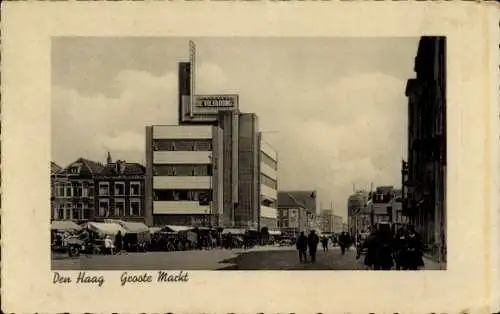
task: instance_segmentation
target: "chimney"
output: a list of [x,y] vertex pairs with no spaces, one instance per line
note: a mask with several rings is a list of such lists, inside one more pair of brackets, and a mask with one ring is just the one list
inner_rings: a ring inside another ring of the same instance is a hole
[[113,162],[112,159],[110,152],[108,150],[107,157],[107,164],[111,164]]

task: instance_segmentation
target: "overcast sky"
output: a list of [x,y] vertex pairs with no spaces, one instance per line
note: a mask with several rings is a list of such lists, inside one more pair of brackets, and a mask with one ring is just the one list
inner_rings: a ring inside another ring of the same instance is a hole
[[114,158],[145,163],[145,126],[153,124],[177,124],[177,63],[188,60],[188,39],[195,40],[198,52],[196,92],[201,94],[236,93],[240,94],[240,111],[257,113],[266,140],[279,152],[279,189],[317,189],[321,207],[328,208],[333,201],[335,213],[346,217],[346,199],[352,192],[354,186],[367,189],[370,184],[400,186],[400,164],[406,153],[407,101],[404,95],[406,80],[413,76],[413,61],[417,50],[418,38],[132,38],[53,38],[52,47],[52,160],[64,167],[81,156],[104,163],[108,149]]

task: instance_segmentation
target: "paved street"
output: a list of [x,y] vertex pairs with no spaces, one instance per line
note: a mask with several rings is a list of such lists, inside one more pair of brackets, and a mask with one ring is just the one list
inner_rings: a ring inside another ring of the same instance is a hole
[[[111,256],[102,256],[98,255],[76,258],[60,258],[52,260],[52,270],[156,270],[160,269],[193,270],[360,270],[365,269],[360,261],[356,261],[354,251],[349,251],[343,257],[338,247],[332,248],[326,253],[318,251],[316,264],[301,264],[298,260],[298,254],[294,247],[259,247],[246,250],[241,249],[233,250],[224,250],[220,249],[196,251],[162,252],[133,253]],[[428,269],[439,269],[439,265],[426,261]]]

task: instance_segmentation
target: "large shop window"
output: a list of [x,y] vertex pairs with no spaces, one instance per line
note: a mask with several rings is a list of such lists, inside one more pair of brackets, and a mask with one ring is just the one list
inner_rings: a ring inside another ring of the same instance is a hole
[[261,161],[268,166],[275,170],[277,170],[278,166],[276,161],[263,152],[261,152]]
[[155,165],[153,171],[155,176],[212,176],[212,165]]
[[277,190],[277,181],[272,179],[269,177],[263,174],[261,174],[260,179],[261,177],[261,182],[262,184],[267,186],[275,190]]
[[211,191],[208,190],[155,190],[155,201],[200,201],[200,196],[205,195]]
[[202,140],[204,139],[196,140],[182,140],[162,139],[158,139],[153,141],[153,150],[158,151],[212,151],[212,140],[210,139]]

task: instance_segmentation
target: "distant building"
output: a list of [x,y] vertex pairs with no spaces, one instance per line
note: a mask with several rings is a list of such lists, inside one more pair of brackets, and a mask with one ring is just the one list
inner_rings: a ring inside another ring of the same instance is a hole
[[338,233],[342,232],[343,228],[343,219],[341,216],[335,215],[333,217],[333,231],[334,233]]
[[296,235],[302,231],[306,232],[313,228],[317,228],[315,213],[316,211],[316,191],[278,191],[278,227],[282,233],[287,233]]
[[363,231],[370,227],[371,223],[370,216],[370,212],[368,206],[369,197],[369,193],[364,191],[358,191],[350,196],[347,201],[348,217],[348,228],[350,233],[355,234]]
[[404,215],[403,211],[403,207],[402,190],[400,189],[394,189],[392,192],[392,197],[390,203],[389,201],[389,205],[392,211],[392,222],[396,224],[400,224],[401,225],[410,223],[408,217]]
[[332,209],[327,209],[325,210],[321,210],[320,214],[318,217],[318,221],[322,232],[331,233],[335,232],[334,218],[335,216]]
[[378,186],[375,190],[371,195],[370,199],[368,203],[368,209],[371,216],[371,223],[375,224],[383,222],[392,222],[394,217],[393,216],[391,205],[393,197],[393,186]]
[[98,187],[96,198],[96,210],[94,211],[93,220],[110,219],[115,219],[144,222],[144,212],[145,202],[144,198],[145,182],[145,167],[138,163],[129,163],[122,160],[112,161],[109,153],[107,163],[103,168],[95,177],[95,187]]
[[265,227],[269,230],[278,230],[278,154],[274,148],[264,140],[262,133],[259,133],[259,137],[260,143],[259,147],[260,153],[259,157],[260,161],[259,165],[260,173],[260,183],[259,187],[260,193],[260,211],[259,224],[261,229]]
[[63,169],[54,164],[51,164],[51,175],[52,195],[51,199],[52,211],[52,219],[62,219],[83,220],[92,219],[95,206],[95,178],[101,172],[104,167],[101,163],[82,158],[80,158]]

